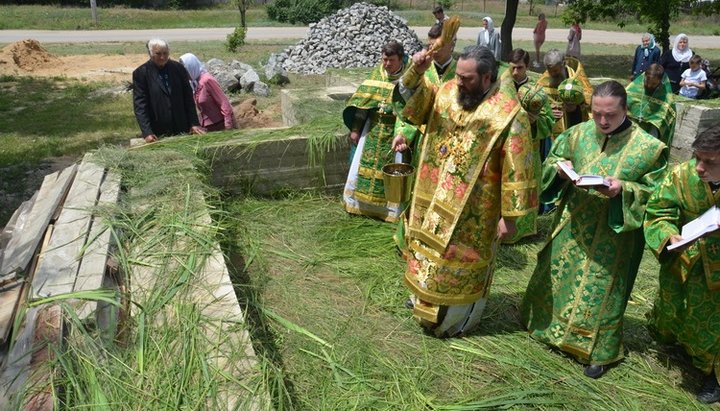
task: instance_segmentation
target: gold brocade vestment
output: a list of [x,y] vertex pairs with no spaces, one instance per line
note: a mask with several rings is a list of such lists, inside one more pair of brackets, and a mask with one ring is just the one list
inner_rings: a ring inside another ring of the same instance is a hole
[[[411,205],[406,239],[409,249],[405,282],[416,296],[424,302],[436,305],[457,305],[471,303],[487,295],[492,276],[492,268],[496,249],[498,220],[502,217],[519,217],[538,207],[537,186],[533,164],[533,145],[530,139],[530,127],[527,115],[520,107],[512,81],[493,83],[485,98],[475,110],[464,110],[458,103],[458,87],[454,79],[439,87],[436,94],[427,89],[416,93],[407,103],[404,114],[414,124],[428,119]],[[415,314],[431,321],[435,319],[424,316],[422,308],[416,305]]]

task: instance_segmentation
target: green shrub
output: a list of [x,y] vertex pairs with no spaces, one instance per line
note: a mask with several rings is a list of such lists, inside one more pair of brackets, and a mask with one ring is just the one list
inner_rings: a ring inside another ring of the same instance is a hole
[[347,2],[343,0],[276,0],[274,3],[267,6],[268,18],[281,22],[285,22],[307,24],[318,21],[324,17],[333,13],[343,7]]
[[238,26],[233,32],[227,35],[226,49],[231,52],[237,52],[238,48],[244,45],[247,31],[246,27]]

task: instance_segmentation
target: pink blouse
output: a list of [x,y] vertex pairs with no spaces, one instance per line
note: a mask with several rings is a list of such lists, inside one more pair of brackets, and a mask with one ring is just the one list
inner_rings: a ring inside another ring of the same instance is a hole
[[210,74],[205,72],[200,75],[194,96],[197,108],[200,114],[200,125],[206,128],[220,122],[224,124],[224,129],[229,129],[236,128],[232,107],[228,98],[224,93],[216,79]]

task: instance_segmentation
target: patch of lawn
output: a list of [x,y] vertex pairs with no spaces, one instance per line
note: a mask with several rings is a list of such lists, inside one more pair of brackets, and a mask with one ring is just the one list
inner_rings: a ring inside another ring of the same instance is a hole
[[516,409],[701,409],[693,397],[700,380],[687,359],[677,348],[655,345],[646,328],[644,314],[650,309],[657,286],[658,264],[649,252],[644,256],[633,296],[625,316],[627,358],[599,381],[586,378],[577,362],[530,339],[519,322],[518,307],[551,221],[548,217],[540,218],[541,234],[518,245],[501,247],[494,282],[480,330],[464,338],[440,340],[424,333],[402,304],[409,294],[403,283],[404,263],[397,255],[391,238],[395,225],[346,214],[338,197],[302,195],[279,200],[247,199],[224,202],[231,219],[227,249],[242,256],[233,271],[242,285],[239,289],[264,332],[254,331],[255,350],[275,362],[274,370],[282,369],[289,396],[283,398],[289,408],[312,409],[434,409],[441,410]]

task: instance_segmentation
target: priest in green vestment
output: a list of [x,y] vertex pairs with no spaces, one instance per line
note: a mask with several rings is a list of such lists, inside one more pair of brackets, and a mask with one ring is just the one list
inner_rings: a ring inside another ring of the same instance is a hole
[[[501,81],[497,78],[497,66],[492,52],[485,47],[473,47],[462,53],[458,60],[455,78],[436,89],[424,87],[424,71],[431,65],[431,56],[424,50],[413,56],[413,65],[408,71],[410,87],[416,90],[404,109],[404,116],[417,124],[427,121],[408,219],[405,282],[413,295],[413,314],[422,326],[441,337],[462,335],[471,331],[479,324],[492,281],[495,255],[499,239],[513,235],[515,219],[528,213],[537,207],[537,182],[534,172],[528,115],[521,109],[511,78]],[[408,144],[404,137],[397,136],[393,145]]]
[[[592,119],[572,128],[559,136],[543,166],[541,201],[558,203],[556,215],[548,240],[538,254],[538,260],[521,305],[521,316],[532,337],[572,355],[580,362],[586,364],[585,375],[595,379],[604,374],[609,365],[623,358],[623,315],[632,289],[644,246],[642,225],[646,202],[666,170],[666,146],[627,119],[626,91],[617,81],[608,81],[598,86],[592,96]],[[580,175],[602,176],[607,185],[579,186],[558,166],[559,161]]]
[[628,115],[632,121],[636,122],[641,128],[661,141],[670,148],[676,123],[676,107],[671,85],[661,65],[654,63],[642,74],[633,80],[626,88],[628,95]]
[[659,290],[653,309],[649,314],[651,328],[663,342],[676,342],[682,345],[691,357],[694,365],[707,376],[697,398],[700,402],[711,403],[720,401],[720,386],[718,382],[720,367],[720,232],[714,231],[689,244],[670,251],[666,247],[681,240],[682,226],[694,220],[711,208],[720,206],[720,124],[700,134],[693,143],[694,158],[674,167],[647,203],[644,232],[647,244],[660,261]]
[[[530,60],[529,52],[519,48],[511,51],[509,58],[509,67],[502,76],[511,76],[521,105],[528,115],[531,126],[531,135],[533,143],[533,162],[539,186],[541,173],[541,161],[545,159],[542,155],[544,145],[550,147],[552,143],[552,131],[555,121],[549,101],[542,87],[530,79],[527,73]],[[516,220],[516,234],[502,241],[506,244],[512,244],[525,237],[537,234],[537,217],[539,212],[544,210],[542,203],[539,208]]]
[[388,202],[385,197],[382,168],[389,163],[402,162],[402,155],[393,153],[391,149],[396,119],[395,106],[398,102],[393,99],[393,91],[404,70],[405,56],[403,46],[399,42],[392,40],[382,47],[382,62],[372,72],[368,79],[362,83],[348,101],[343,114],[344,123],[350,130],[349,139],[354,148],[350,168],[344,190],[343,196],[346,212],[368,216],[391,222],[398,221],[402,205],[397,203]]

